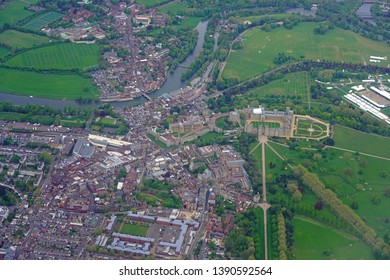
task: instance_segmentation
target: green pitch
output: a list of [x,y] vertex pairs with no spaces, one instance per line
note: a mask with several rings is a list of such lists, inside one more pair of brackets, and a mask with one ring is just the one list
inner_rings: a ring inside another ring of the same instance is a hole
[[98,47],[94,44],[84,44],[64,43],[30,50],[15,56],[6,62],[7,65],[14,66],[29,67],[39,69],[59,69],[63,70],[68,69],[78,69],[82,70],[87,67],[98,65],[99,55]]
[[22,95],[54,99],[61,99],[74,100],[80,97],[97,97],[98,93],[97,89],[91,85],[91,81],[78,75],[45,74],[40,73],[0,68],[0,76],[2,81],[0,84],[0,91]]

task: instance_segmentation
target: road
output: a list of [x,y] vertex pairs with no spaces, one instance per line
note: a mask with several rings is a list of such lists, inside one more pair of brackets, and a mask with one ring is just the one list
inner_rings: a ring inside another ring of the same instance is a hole
[[264,233],[264,254],[265,260],[268,260],[268,238],[267,233],[268,235],[267,224],[267,211],[270,207],[271,205],[267,203],[266,194],[266,168],[265,155],[266,157],[265,150],[265,144],[266,146],[268,140],[267,136],[263,135],[259,136],[259,142],[260,142],[262,146],[262,199],[262,203],[258,204],[263,210]]

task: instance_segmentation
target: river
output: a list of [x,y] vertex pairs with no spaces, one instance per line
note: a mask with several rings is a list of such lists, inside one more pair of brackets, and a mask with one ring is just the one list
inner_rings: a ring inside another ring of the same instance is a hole
[[[163,94],[178,90],[186,86],[186,82],[182,82],[181,79],[182,74],[186,72],[188,67],[193,63],[200,54],[205,40],[205,36],[207,29],[208,21],[198,23],[195,29],[198,31],[198,37],[196,46],[192,53],[181,63],[179,65],[171,75],[169,72],[167,79],[161,88],[149,94],[152,99],[157,98]],[[17,105],[35,104],[44,105],[49,105],[49,106],[62,109],[62,108],[71,106],[84,107],[95,107],[100,104],[100,102],[87,104],[80,104],[74,101],[54,100],[49,99],[17,95],[6,93],[0,93],[0,101],[9,101]],[[110,102],[113,106],[118,108],[146,102],[145,98],[141,97],[130,101],[118,102]]]

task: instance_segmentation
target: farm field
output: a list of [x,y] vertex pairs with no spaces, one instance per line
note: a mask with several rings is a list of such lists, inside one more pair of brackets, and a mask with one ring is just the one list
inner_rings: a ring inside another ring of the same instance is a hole
[[334,134],[335,146],[338,147],[361,152],[374,155],[390,158],[390,138],[374,135],[369,134],[361,132],[348,128],[341,126],[334,126]]
[[[0,27],[7,23],[10,24],[15,24],[19,22],[21,20],[33,14],[34,12],[26,10],[24,8],[30,5],[28,2],[25,2],[20,0],[16,0],[9,4],[6,8],[1,11],[0,12]],[[39,1],[37,0],[31,0],[30,3],[33,4]]]
[[54,99],[59,99],[74,100],[80,97],[96,97],[98,94],[98,90],[93,86],[89,80],[78,75],[44,74],[32,72],[9,69],[4,69],[0,68],[0,76],[2,77],[2,81],[0,84],[0,91],[22,95]]
[[50,12],[40,15],[32,19],[25,24],[24,23],[23,27],[36,31],[40,30],[42,27],[54,21],[55,21],[63,16],[63,14],[56,12],[50,11]]
[[82,70],[88,67],[98,65],[99,54],[98,47],[94,44],[87,45],[83,44],[64,43],[30,50],[13,57],[6,62],[7,65],[14,66],[29,67],[39,69],[72,69],[76,68]]
[[122,229],[121,227],[120,233],[133,235],[137,236],[141,236],[145,237],[147,235],[148,227],[146,226],[134,224],[123,224]]
[[[230,54],[225,68],[222,77],[226,79],[232,79],[245,80],[256,75],[263,73],[278,66],[274,61],[278,54],[283,52],[287,55],[292,56],[296,59],[303,58],[313,60],[326,60],[342,62],[359,63],[369,63],[369,55],[383,56],[387,56],[390,50],[388,46],[365,38],[352,32],[336,28],[323,35],[317,35],[312,31],[319,23],[300,23],[291,30],[280,28],[275,29],[270,32],[265,32],[258,28],[251,29],[242,35],[243,43],[243,49],[232,51]],[[375,65],[386,66],[386,62],[382,62]]]
[[300,260],[319,260],[336,259],[340,260],[369,259],[374,259],[371,248],[362,241],[332,229],[321,224],[302,217],[294,217],[294,234],[296,258]]
[[28,48],[40,45],[41,44],[47,43],[49,42],[49,38],[47,37],[29,33],[22,32],[15,30],[7,30],[1,33],[0,34],[0,43],[6,44],[8,46],[15,48]]

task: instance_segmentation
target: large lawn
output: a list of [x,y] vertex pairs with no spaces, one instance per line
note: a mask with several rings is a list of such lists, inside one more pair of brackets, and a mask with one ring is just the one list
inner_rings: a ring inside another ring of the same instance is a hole
[[343,260],[366,259],[375,259],[369,246],[362,241],[332,229],[321,224],[301,217],[296,217],[294,220],[294,234],[296,258],[299,260],[319,260],[334,259]]
[[72,69],[76,68],[82,70],[87,67],[98,65],[99,55],[98,45],[92,44],[86,45],[86,44],[63,43],[31,50],[15,56],[6,62],[7,65],[15,66],[30,67],[38,69]]
[[8,46],[15,48],[28,48],[40,45],[40,44],[47,43],[49,42],[49,38],[47,37],[29,33],[22,32],[15,30],[7,30],[1,33],[0,34],[0,43],[6,44]]
[[82,97],[96,97],[98,93],[97,89],[92,85],[90,80],[77,75],[46,74],[8,69],[4,69],[0,68],[0,74],[1,80],[0,87],[0,91],[22,95],[54,99],[59,99],[74,100],[81,96]]
[[[33,12],[31,11],[26,10],[25,7],[29,6],[29,5],[27,1],[16,0],[9,4],[6,8],[1,11],[0,12],[0,27],[7,23],[10,24],[16,24],[21,20],[33,14]],[[28,2],[32,3],[36,3],[38,1],[36,0],[33,0]]]
[[167,14],[168,13],[172,14],[173,15],[180,15],[180,13],[184,11],[189,10],[189,8],[182,3],[178,1],[158,8],[159,12]]
[[335,146],[347,149],[375,155],[390,158],[390,138],[364,133],[359,131],[344,127],[340,126],[334,126],[334,134]]
[[134,224],[123,224],[123,225],[120,231],[121,233],[133,235],[138,236],[143,236],[143,237],[147,235],[148,227],[146,226]]
[[[317,35],[312,31],[319,23],[301,23],[290,30],[281,27],[268,32],[263,31],[259,28],[255,28],[248,31],[242,36],[243,42],[243,49],[232,51],[228,59],[227,64],[222,75],[223,78],[230,78],[244,80],[254,76],[265,72],[270,69],[277,67],[273,60],[282,52],[297,59],[302,58],[313,60],[326,60],[342,62],[361,63],[370,63],[369,60],[370,55],[377,56],[388,56],[390,51],[390,47],[385,45],[365,38],[352,32],[336,28],[323,35]],[[387,66],[388,61],[384,61],[375,65],[383,66]]]

